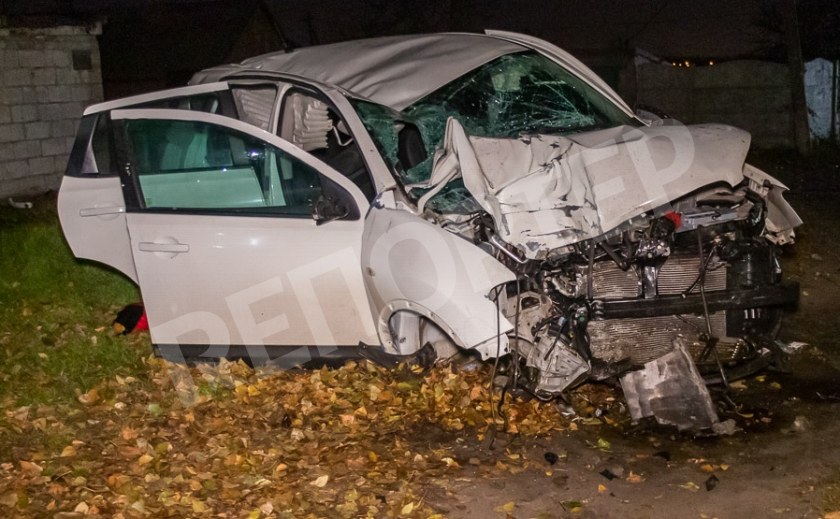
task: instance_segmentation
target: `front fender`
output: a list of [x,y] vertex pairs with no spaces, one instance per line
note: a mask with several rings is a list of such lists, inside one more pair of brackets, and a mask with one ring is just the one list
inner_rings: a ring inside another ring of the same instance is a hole
[[402,354],[392,338],[389,327],[390,316],[399,311],[409,311],[427,318],[447,333],[459,347],[478,350],[484,359],[508,352],[507,332],[513,329],[512,325],[498,310],[489,297],[493,287],[515,280],[515,274],[490,255],[471,243],[407,211],[384,208],[373,206],[366,219],[362,248],[362,265],[365,283],[377,325],[379,338],[387,353]]

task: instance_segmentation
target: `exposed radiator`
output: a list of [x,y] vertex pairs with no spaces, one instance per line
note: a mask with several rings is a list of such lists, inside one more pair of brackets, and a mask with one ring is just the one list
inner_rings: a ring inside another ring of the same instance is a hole
[[[680,294],[690,287],[698,277],[700,264],[700,259],[695,256],[670,256],[660,270],[658,278],[658,290],[660,295]],[[727,266],[712,260],[705,275],[704,289],[707,291],[726,290]],[[695,287],[693,291],[699,291],[699,287]]]
[[[670,351],[675,340],[680,340],[696,358],[705,346],[699,339],[699,335],[706,332],[706,322],[704,316],[688,315],[625,319],[615,319],[589,322],[587,329],[590,337],[590,348],[594,357],[613,362],[628,359],[634,364],[639,365],[650,361]],[[711,314],[712,333],[717,337],[726,337],[726,317],[724,311]],[[718,350],[723,359],[729,359],[738,354],[733,347],[721,345]]]
[[[639,277],[635,269],[631,268],[623,272],[613,261],[599,261],[593,265],[593,294],[594,298],[611,299],[622,299],[633,298],[641,296],[641,285]],[[658,279],[658,291],[660,295],[670,295],[682,293],[694,283],[699,273],[700,259],[695,256],[670,256],[660,268]],[[706,273],[704,286],[706,291],[726,290],[727,265],[712,261]],[[585,279],[587,267],[580,267],[579,274]],[[695,287],[693,291],[698,292],[700,287]]]

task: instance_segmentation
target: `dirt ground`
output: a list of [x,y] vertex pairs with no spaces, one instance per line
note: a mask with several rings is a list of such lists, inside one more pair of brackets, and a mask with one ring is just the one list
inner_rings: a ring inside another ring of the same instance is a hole
[[[743,430],[732,436],[716,438],[692,438],[661,431],[639,431],[630,427],[582,426],[577,430],[537,441],[498,436],[494,450],[450,437],[459,447],[460,459],[468,460],[464,474],[446,488],[431,490],[425,502],[447,516],[464,518],[507,517],[539,517],[660,518],[683,517],[719,518],[768,517],[824,517],[827,512],[840,510],[840,452],[835,443],[840,434],[840,319],[836,316],[840,305],[840,207],[836,190],[796,184],[788,197],[807,224],[799,231],[797,245],[784,253],[786,276],[801,283],[802,296],[799,311],[787,315],[781,339],[806,342],[810,345],[792,360],[790,373],[773,372],[738,383],[730,395],[741,415],[732,413]],[[522,453],[533,465],[518,474],[503,474],[486,469],[513,452]],[[553,465],[544,459],[553,459],[551,452],[559,456]]]
[[[489,367],[455,374],[446,366],[423,375],[407,369],[385,370],[368,363],[317,372],[286,372],[264,377],[241,364],[176,368],[151,357],[147,334],[117,335],[109,326],[113,314],[134,292],[73,262],[66,250],[60,261],[36,263],[37,254],[28,253],[33,272],[20,272],[21,280],[39,279],[52,288],[57,271],[75,274],[64,290],[37,291],[23,300],[17,293],[28,285],[6,282],[7,316],[19,326],[0,331],[0,351],[9,370],[0,370],[0,389],[25,382],[14,366],[26,364],[30,392],[43,385],[53,389],[26,405],[9,396],[0,405],[0,517],[244,517],[601,518],[663,518],[824,517],[840,510],[840,451],[833,442],[840,437],[840,322],[836,310],[840,304],[840,152],[828,159],[792,160],[789,153],[762,155],[752,162],[791,185],[788,198],[806,222],[782,260],[787,277],[801,282],[800,309],[787,315],[780,339],[809,343],[791,361],[788,372],[766,372],[735,383],[729,396],[715,389],[722,419],[734,419],[741,429],[731,436],[700,438],[629,423],[620,390],[589,384],[574,395],[575,421],[537,402],[509,401],[506,410],[520,434],[504,433],[475,424],[491,424],[487,390]],[[42,218],[19,229],[46,237],[35,252],[63,246],[49,209]],[[184,404],[176,380],[197,380],[199,403]],[[82,370],[88,378],[67,378]]]

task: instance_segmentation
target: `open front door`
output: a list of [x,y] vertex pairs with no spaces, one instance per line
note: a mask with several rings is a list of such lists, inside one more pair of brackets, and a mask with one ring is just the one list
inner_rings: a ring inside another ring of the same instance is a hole
[[357,345],[360,341],[377,342],[360,266],[363,215],[368,204],[358,187],[338,172],[286,141],[246,123],[207,113],[153,109],[112,111],[111,116],[128,204],[126,216],[133,258],[150,325],[153,342],[164,350],[171,345],[326,346]]

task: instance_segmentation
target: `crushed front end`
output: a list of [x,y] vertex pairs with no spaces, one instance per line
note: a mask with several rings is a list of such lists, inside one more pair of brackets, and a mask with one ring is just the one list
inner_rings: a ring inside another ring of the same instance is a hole
[[[745,184],[734,189],[720,187],[677,201],[667,213],[639,218],[634,224],[605,238],[583,241],[538,261],[518,259],[508,247],[498,257],[518,274],[518,281],[507,286],[503,296],[506,317],[517,325],[517,348],[524,367],[522,381],[533,394],[547,399],[584,380],[598,380],[620,376],[634,419],[650,415],[681,428],[711,427],[716,420],[713,409],[703,404],[686,415],[685,408],[693,393],[704,391],[694,369],[708,381],[726,382],[768,366],[781,354],[775,341],[784,308],[796,305],[799,291],[797,283],[784,280],[779,262],[780,246],[767,240],[766,201]],[[659,380],[639,381],[635,373],[675,351],[685,352],[694,364],[672,368],[677,380],[670,389]],[[653,396],[638,385],[653,387]],[[651,398],[664,402],[651,408]]]
[[[726,127],[673,130],[689,132],[694,154],[668,187],[651,196],[653,181],[643,177],[637,186],[629,184],[635,174],[655,176],[657,171],[644,171],[635,160],[642,150],[651,150],[657,137],[644,130],[629,130],[642,135],[607,144],[617,149],[604,153],[605,145],[589,145],[561,137],[533,137],[505,143],[505,160],[489,160],[493,140],[462,135],[452,120],[443,153],[439,155],[431,178],[450,178],[454,169],[483,210],[468,217],[448,215],[438,217],[442,226],[471,240],[509,268],[517,277],[496,295],[505,316],[514,326],[510,338],[514,384],[541,399],[551,399],[585,380],[620,379],[633,419],[650,416],[681,429],[714,429],[719,423],[705,383],[741,378],[780,359],[781,351],[776,339],[784,309],[797,304],[798,284],[784,280],[778,257],[782,246],[793,242],[793,228],[802,223],[781,195],[785,188],[766,174],[743,163],[748,139],[722,150],[725,160],[709,159],[713,143],[719,145],[733,131]],[[608,182],[620,174],[627,191],[610,199],[591,186]],[[505,168],[511,162],[533,166],[519,176]],[[446,156],[458,156],[457,166],[446,165]],[[616,172],[616,164],[632,165]]]

